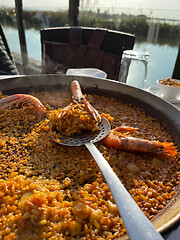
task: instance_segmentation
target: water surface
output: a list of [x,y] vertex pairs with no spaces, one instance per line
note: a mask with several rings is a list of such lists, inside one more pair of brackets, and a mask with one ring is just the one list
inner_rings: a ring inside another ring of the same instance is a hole
[[[147,81],[147,87],[154,85],[156,85],[156,80],[158,79],[170,77],[172,76],[173,70],[175,63],[178,51],[178,46],[171,46],[167,44],[161,45],[157,43],[140,42],[136,41],[134,48],[134,50],[139,51],[145,51],[149,52],[150,57],[149,58],[149,63]],[[41,61],[41,51],[40,32],[37,30],[31,29],[25,30],[27,46],[28,53],[28,57],[32,58],[36,60]],[[20,48],[19,41],[18,32],[16,29],[8,27],[3,27],[10,48],[12,52],[19,53],[20,55]]]

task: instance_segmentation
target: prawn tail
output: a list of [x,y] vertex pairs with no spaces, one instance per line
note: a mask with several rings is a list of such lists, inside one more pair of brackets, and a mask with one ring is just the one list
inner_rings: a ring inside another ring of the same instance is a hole
[[178,150],[176,146],[173,146],[175,145],[171,142],[160,142],[162,143],[158,143],[158,148],[160,152],[163,152],[167,154],[172,156],[176,156],[178,152]]

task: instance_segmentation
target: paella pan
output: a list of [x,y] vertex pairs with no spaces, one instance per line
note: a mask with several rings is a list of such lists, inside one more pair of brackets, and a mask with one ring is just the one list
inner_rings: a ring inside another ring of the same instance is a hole
[[[10,95],[21,94],[21,97],[32,96],[40,102],[44,109],[37,112],[37,108],[30,104],[22,104],[20,107],[16,105],[2,111],[0,116],[1,132],[1,169],[0,173],[1,177],[0,185],[1,189],[1,225],[0,232],[4,239],[120,239],[127,238],[124,225],[110,191],[101,173],[92,158],[84,147],[75,148],[58,146],[49,139],[46,134],[46,121],[55,111],[59,111],[71,102],[70,83],[76,78],[72,76],[56,75],[44,75],[40,76],[29,76],[10,79],[0,82],[1,100]],[[127,189],[146,215],[152,222],[157,230],[162,233],[179,220],[179,164],[180,126],[178,120],[180,116],[180,112],[170,104],[144,91],[109,80],[96,79],[87,77],[78,77],[84,93],[86,93],[88,101],[102,114],[110,121],[112,129],[122,126],[134,128],[137,131],[125,133],[125,137],[131,137],[144,140],[173,143],[178,152],[174,156],[157,154],[150,152],[139,152],[120,150],[101,142],[97,143],[97,147],[110,164]]]

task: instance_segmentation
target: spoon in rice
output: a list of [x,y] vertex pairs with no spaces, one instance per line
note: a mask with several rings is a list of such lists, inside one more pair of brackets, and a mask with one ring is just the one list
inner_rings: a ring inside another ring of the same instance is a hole
[[[109,133],[110,129],[111,129],[110,124],[106,118],[102,118],[98,125],[99,131],[95,132],[87,133],[79,135],[66,136],[62,136],[59,142],[50,137],[50,139],[58,144],[69,146],[78,146],[85,145],[89,151],[99,167],[108,185],[113,196],[129,236],[131,240],[161,240],[163,239],[159,232],[157,232],[155,228],[139,207],[126,189],[123,185],[120,180],[114,172],[109,164],[94,144],[99,141],[106,137]],[[78,82],[76,80],[76,89],[75,93],[73,92],[73,98],[77,101],[81,101],[84,97],[81,92],[81,88]],[[94,108],[95,112],[96,114],[96,110]]]

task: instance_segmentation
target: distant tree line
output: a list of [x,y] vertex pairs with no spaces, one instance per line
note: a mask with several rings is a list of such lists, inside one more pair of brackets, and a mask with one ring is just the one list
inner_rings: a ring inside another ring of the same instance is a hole
[[[147,36],[150,23],[153,21],[146,16],[142,15],[136,16],[123,14],[118,16],[118,14],[114,15],[106,13],[94,12],[89,11],[87,12],[80,12],[79,19],[79,25],[83,26],[92,27],[97,27],[106,28],[119,31],[135,34],[139,39]],[[36,11],[31,11],[23,10],[23,16],[26,29],[31,28],[40,29],[44,27],[51,27],[64,26],[68,25],[68,11],[62,11],[58,12],[50,11],[44,11],[40,12]],[[180,37],[180,24],[176,23],[177,24],[172,24],[165,22],[157,22],[158,26],[158,39],[175,39],[179,41]],[[15,11],[12,9],[0,9],[0,22],[7,26],[16,27],[15,15]]]

